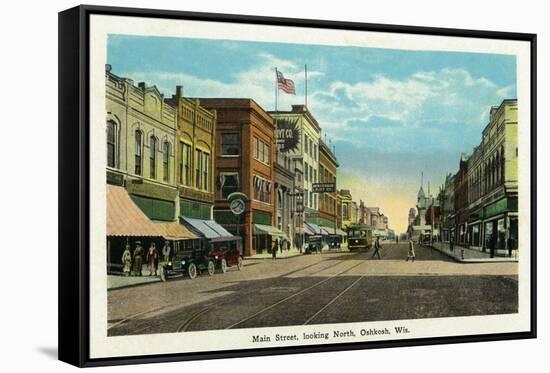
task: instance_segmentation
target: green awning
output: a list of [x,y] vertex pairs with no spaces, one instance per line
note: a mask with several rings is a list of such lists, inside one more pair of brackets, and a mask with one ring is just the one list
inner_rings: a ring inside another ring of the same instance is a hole
[[254,224],[254,234],[261,234],[279,237],[286,238],[288,238],[286,234],[282,231],[273,226],[267,225],[258,224]]

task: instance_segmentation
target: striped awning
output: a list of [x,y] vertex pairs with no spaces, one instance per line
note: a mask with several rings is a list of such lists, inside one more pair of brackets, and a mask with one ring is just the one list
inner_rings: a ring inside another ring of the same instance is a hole
[[205,220],[192,218],[181,216],[182,221],[192,230],[194,234],[207,239],[211,242],[230,241],[236,240],[240,240],[241,237],[235,236],[230,233],[223,227],[219,224],[213,220]]
[[277,228],[270,225],[254,224],[254,234],[261,234],[268,235],[276,237],[284,238],[288,240],[288,238],[287,234]]
[[107,236],[149,237],[154,236],[163,236],[162,232],[140,209],[132,200],[127,192],[123,187],[107,185],[107,196],[106,200],[107,206]]
[[304,226],[310,229],[310,231],[314,232],[315,235],[328,235],[328,232],[323,229],[318,225],[313,223],[310,223],[306,222]]
[[170,240],[178,240],[195,239],[199,238],[191,232],[183,225],[177,222],[154,222],[155,226],[162,231],[164,238]]

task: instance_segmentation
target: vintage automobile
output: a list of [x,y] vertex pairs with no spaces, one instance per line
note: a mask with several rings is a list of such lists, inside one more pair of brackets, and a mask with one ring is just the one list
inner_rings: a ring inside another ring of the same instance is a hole
[[305,245],[305,249],[304,253],[307,254],[316,253],[320,253],[322,250],[323,245],[322,244],[322,237],[320,236],[309,236],[308,241]]
[[225,242],[221,245],[215,245],[211,250],[209,254],[210,258],[214,260],[218,269],[223,273],[227,272],[228,267],[236,266],[238,270],[241,270],[243,266],[243,262],[241,246],[241,240],[237,241]]
[[188,276],[191,279],[196,278],[199,273],[206,273],[210,276],[214,275],[217,268],[224,274],[229,266],[236,266],[239,271],[243,266],[243,262],[240,245],[241,241],[223,242],[212,244],[203,240],[189,240],[187,241],[174,242],[174,248],[169,260],[167,263],[160,263],[159,268],[160,277],[162,281],[166,281],[170,277],[180,275]]
[[207,272],[210,277],[214,275],[216,268],[215,260],[209,255],[210,251],[207,243],[202,240],[190,240],[186,241],[174,242],[174,248],[167,263],[160,262],[159,267],[160,277],[162,281],[166,281],[168,277],[179,275],[186,275],[193,279],[197,277],[199,273]]

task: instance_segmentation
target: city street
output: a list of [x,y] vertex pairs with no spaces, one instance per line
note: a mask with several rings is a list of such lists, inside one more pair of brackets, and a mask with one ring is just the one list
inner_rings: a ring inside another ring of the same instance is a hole
[[372,251],[357,253],[329,253],[306,255],[283,259],[245,260],[245,267],[240,271],[231,267],[226,274],[217,273],[211,277],[204,274],[193,280],[186,278],[174,278],[165,283],[160,282],[108,291],[108,336],[176,332],[217,329],[388,320],[516,313],[518,308],[517,263],[458,263],[436,251],[425,247],[416,247],[416,262],[406,262],[408,243],[382,243],[381,260],[372,258]]

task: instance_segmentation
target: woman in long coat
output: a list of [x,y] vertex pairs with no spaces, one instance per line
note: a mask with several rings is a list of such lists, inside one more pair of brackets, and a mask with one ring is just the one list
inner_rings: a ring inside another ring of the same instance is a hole
[[132,264],[132,256],[130,250],[130,246],[131,245],[127,244],[122,256],[122,260],[121,260],[123,267],[123,273],[127,276],[128,276],[131,270]]
[[148,269],[150,273],[149,275],[152,276],[154,273],[155,277],[157,274],[158,254],[155,243],[151,243],[151,245],[148,252],[146,256],[147,263],[148,265]]
[[409,261],[409,259],[412,259],[413,263],[415,259],[415,255],[414,244],[411,238],[409,241],[409,246],[408,253],[406,261]]

